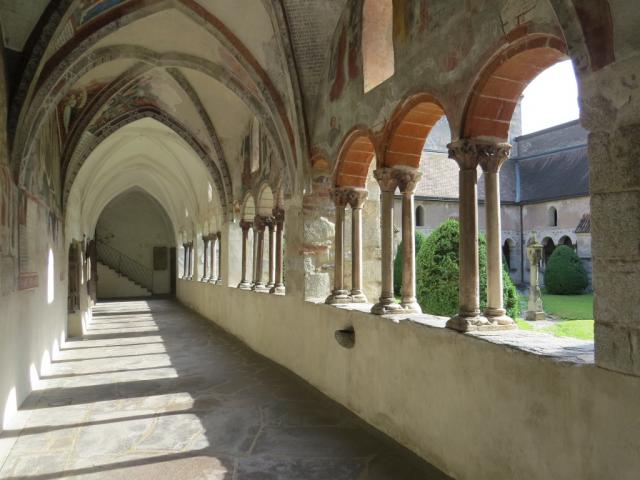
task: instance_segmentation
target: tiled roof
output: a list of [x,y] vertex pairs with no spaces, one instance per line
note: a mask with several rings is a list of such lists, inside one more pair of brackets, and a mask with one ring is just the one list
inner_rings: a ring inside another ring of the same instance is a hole
[[575,233],[590,233],[591,231],[591,217],[590,213],[585,213],[582,217],[578,225],[575,230]]
[[583,145],[528,158],[518,159],[520,171],[520,201],[529,202],[564,197],[585,196],[589,194],[589,175],[587,151],[587,147]]

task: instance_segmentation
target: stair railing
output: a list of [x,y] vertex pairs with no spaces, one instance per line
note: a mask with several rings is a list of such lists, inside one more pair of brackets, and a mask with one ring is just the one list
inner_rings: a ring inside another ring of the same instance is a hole
[[154,273],[153,269],[143,265],[134,259],[128,256],[117,249],[101,240],[96,241],[97,251],[97,260],[106,265],[119,274],[126,277],[135,283],[145,288],[151,292],[153,292]]

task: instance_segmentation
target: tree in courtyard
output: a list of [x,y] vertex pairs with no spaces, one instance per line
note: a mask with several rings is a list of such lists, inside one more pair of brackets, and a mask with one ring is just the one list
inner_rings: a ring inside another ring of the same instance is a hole
[[[398,246],[397,252],[394,261],[394,292],[397,296],[401,294],[402,279],[403,271],[403,241]],[[423,242],[426,238],[426,236],[420,232],[416,231],[415,234],[415,254],[416,258]]]
[[[454,316],[458,310],[459,270],[459,222],[451,218],[440,226],[429,235],[423,243],[417,257],[416,271],[417,283],[417,294],[418,300],[424,312],[437,315]],[[510,317],[515,318],[520,314],[519,295],[505,267],[503,269],[503,293],[505,309]],[[479,235],[480,299],[480,308],[485,309],[487,300],[487,267],[486,240],[484,235]]]
[[551,294],[568,295],[574,295],[583,293],[588,284],[588,277],[585,269],[580,259],[574,249],[565,245],[557,246],[547,262],[544,274],[544,283],[546,291]]

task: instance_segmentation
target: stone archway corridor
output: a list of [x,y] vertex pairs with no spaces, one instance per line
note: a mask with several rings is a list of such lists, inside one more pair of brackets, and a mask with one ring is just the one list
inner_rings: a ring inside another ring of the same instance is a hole
[[243,480],[248,479],[312,480],[443,479],[447,477],[349,412],[285,369],[259,355],[205,319],[170,300],[98,303],[90,327],[82,339],[72,339],[64,344],[41,379],[39,389],[33,392],[20,409],[22,428],[4,430],[0,440],[15,441],[0,471],[0,479],[106,478],[205,479]]

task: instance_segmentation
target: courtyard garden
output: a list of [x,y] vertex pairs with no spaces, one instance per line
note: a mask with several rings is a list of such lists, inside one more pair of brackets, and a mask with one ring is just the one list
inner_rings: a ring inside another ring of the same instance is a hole
[[[542,292],[544,309],[549,319],[541,322],[530,322],[518,317],[517,324],[522,330],[534,330],[552,334],[558,336],[564,336],[587,340],[594,340],[593,293],[588,293],[577,295],[556,295]],[[521,296],[522,311],[525,311],[528,298],[525,296]]]
[[[503,287],[504,304],[508,315],[515,319],[520,329],[538,331],[555,335],[593,341],[594,335],[593,304],[593,293],[583,293],[588,283],[586,273],[575,252],[568,247],[561,246],[557,248],[549,260],[545,274],[545,281],[549,290],[541,292],[546,316],[545,320],[531,322],[523,319],[527,306],[528,297],[524,294],[519,293],[505,269],[503,273]],[[457,220],[449,219],[427,237],[416,232],[416,275],[417,297],[424,313],[443,316],[452,316],[457,313],[458,303],[458,283],[459,273],[458,266],[459,226]],[[484,235],[479,235],[480,296],[481,310],[486,306],[486,281],[487,275],[486,242]],[[399,296],[402,274],[402,246],[400,245],[394,267],[395,293]]]

